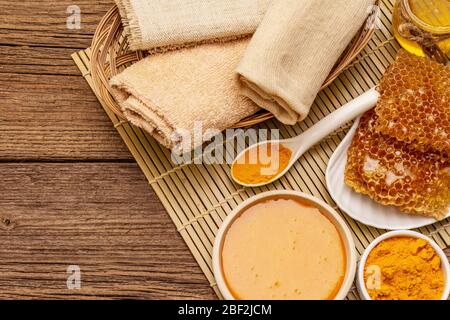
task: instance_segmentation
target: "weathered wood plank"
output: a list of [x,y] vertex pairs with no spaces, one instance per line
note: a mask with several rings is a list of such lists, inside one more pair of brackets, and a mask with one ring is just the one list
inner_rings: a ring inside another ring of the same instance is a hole
[[[0,298],[167,298],[214,298],[214,294],[196,263],[140,171],[135,164],[0,164],[2,180],[0,191]],[[69,265],[81,266],[81,290],[68,290],[66,286],[66,270]]]
[[75,2],[81,8],[81,30],[68,30],[66,24],[67,6],[75,4],[71,1],[21,1],[11,5],[10,1],[0,0],[0,75],[0,161],[31,160],[105,160],[124,159],[131,160],[131,157],[71,59],[70,54],[89,45],[96,25],[102,16],[113,4],[112,0],[95,1],[83,0]]
[[[71,59],[70,54],[89,45],[96,26],[101,17],[113,4],[113,0],[52,1],[48,0],[11,2],[0,0],[0,102],[0,174],[2,178],[0,189],[0,298],[215,298],[214,294],[175,228],[130,155]],[[66,268],[73,264],[81,266],[82,290],[68,290],[66,286]],[[70,30],[66,28],[67,6],[77,4],[81,10],[81,30]],[[131,163],[94,163],[76,164],[80,161],[126,161]],[[76,163],[40,163],[47,160],[52,162],[69,160]],[[39,161],[35,163],[14,163],[18,161]]]
[[[10,0],[0,0],[0,44],[27,46],[40,46],[74,48],[83,49],[90,45],[91,39],[96,27],[102,16],[113,4],[113,0],[77,0],[76,2],[68,0],[62,0],[58,1],[50,0],[28,0],[14,1],[13,6]],[[78,5],[81,11],[81,29],[67,29],[67,19],[70,14],[66,11],[69,5]]]
[[75,50],[71,48],[53,48],[39,47],[17,46],[0,46],[1,53],[0,58],[0,74],[5,73],[27,74],[48,75],[63,75],[80,76],[79,70],[74,64],[71,55]]
[[85,81],[81,76],[41,75],[9,73],[3,73],[0,79],[0,140],[0,160],[24,160],[37,159],[41,160],[54,159],[84,160],[89,159],[101,160],[108,159],[133,159]]

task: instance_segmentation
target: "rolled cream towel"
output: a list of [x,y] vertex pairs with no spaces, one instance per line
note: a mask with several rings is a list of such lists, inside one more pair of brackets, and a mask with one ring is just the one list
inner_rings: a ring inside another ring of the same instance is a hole
[[140,49],[145,50],[161,47],[176,46],[213,40],[235,38],[245,35],[253,34],[263,17],[271,0],[149,0],[115,0],[121,15],[125,33],[128,37],[131,49],[136,50]]
[[266,109],[273,113],[277,119],[285,124],[293,125],[306,117],[317,94],[340,56],[365,22],[375,0],[276,0],[270,6],[261,24],[254,35],[244,56],[237,69],[242,94],[248,97],[261,107]]
[[239,94],[238,86],[234,71],[242,57],[249,40],[243,39],[224,43],[213,43],[149,56],[126,69],[118,75],[112,78],[110,82],[113,88],[115,97],[118,101],[127,119],[135,125],[149,132],[159,143],[168,148],[178,152],[197,147],[211,138],[216,134],[260,110],[253,102]]

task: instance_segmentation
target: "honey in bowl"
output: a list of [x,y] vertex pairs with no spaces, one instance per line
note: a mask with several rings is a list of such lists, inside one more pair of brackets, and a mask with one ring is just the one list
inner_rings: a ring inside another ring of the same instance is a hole
[[340,290],[346,271],[346,256],[343,241],[336,227],[318,208],[307,202],[302,202],[295,198],[286,197],[269,199],[256,203],[245,209],[229,228],[225,236],[222,251],[222,268],[227,287],[235,299],[252,300],[276,300],[280,299],[303,300],[318,300],[333,299]]
[[427,56],[445,64],[450,57],[450,0],[397,0],[394,11],[393,20],[393,29],[395,37],[404,48],[411,53],[424,57]]

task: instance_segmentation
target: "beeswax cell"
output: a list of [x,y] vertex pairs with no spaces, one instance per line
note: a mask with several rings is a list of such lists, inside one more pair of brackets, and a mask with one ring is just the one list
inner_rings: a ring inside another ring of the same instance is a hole
[[450,68],[426,58],[417,57],[401,49],[395,62],[386,72],[379,86],[381,96],[376,108],[377,119],[376,130],[384,134],[410,144],[414,148],[420,151],[440,152],[450,156]]
[[377,132],[375,128],[378,118],[372,109],[362,116],[360,124],[348,152],[348,161],[345,174],[345,182],[356,191],[369,196],[376,201],[384,205],[393,205],[398,207],[402,212],[433,217],[439,219],[446,215],[450,202],[450,165],[447,159],[436,153],[425,153],[415,150],[409,145],[396,139]]

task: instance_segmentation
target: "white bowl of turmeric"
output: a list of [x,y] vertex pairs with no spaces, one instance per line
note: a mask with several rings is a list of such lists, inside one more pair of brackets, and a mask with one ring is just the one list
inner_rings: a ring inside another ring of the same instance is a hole
[[245,201],[230,213],[219,229],[213,249],[213,269],[217,285],[223,297],[228,300],[339,300],[345,298],[353,283],[356,271],[356,252],[352,236],[345,222],[337,212],[324,202],[304,193],[293,191],[273,191],[260,194]]
[[365,300],[447,300],[450,292],[450,268],[448,259],[442,249],[430,238],[422,234],[412,231],[401,230],[386,233],[374,240],[364,252],[359,263],[357,277],[357,287],[361,298]]

